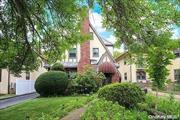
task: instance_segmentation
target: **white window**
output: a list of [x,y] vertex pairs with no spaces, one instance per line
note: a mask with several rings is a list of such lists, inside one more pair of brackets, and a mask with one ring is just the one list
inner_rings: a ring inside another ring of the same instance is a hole
[[99,48],[93,48],[93,57],[99,57]]

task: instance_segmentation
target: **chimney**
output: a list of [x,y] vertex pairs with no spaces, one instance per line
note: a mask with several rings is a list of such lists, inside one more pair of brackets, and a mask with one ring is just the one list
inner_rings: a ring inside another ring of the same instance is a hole
[[[78,72],[83,72],[85,66],[90,65],[90,40],[87,40],[81,44],[80,49],[80,59],[77,69]],[[89,17],[89,13],[87,19],[86,17],[82,24],[81,29],[82,34],[88,34],[90,32],[89,29],[89,23],[90,25]]]

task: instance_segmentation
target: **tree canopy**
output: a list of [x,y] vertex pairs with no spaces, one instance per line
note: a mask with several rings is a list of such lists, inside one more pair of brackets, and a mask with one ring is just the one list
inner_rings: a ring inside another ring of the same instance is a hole
[[40,59],[45,59],[49,62],[53,62],[60,58],[65,49],[69,48],[73,44],[75,44],[83,40],[86,36],[80,35],[80,25],[82,21],[86,14],[86,7],[82,6],[79,0],[19,0],[2,0],[0,3],[0,64],[0,68],[8,67],[12,72],[18,73],[22,70],[33,70],[39,67]]

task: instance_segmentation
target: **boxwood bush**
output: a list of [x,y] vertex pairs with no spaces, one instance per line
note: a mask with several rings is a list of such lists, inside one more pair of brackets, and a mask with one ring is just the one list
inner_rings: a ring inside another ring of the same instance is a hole
[[56,63],[52,65],[50,70],[57,71],[64,71],[64,67],[63,64],[59,63]]
[[35,88],[38,93],[42,96],[48,96],[59,95],[63,95],[68,85],[68,76],[65,72],[59,71],[50,71],[45,73],[44,73],[40,75],[37,79],[35,83]]
[[126,107],[129,108],[135,107],[137,104],[138,103],[143,102],[145,98],[145,93],[136,85],[132,83],[117,83],[113,84],[107,85],[102,88],[98,91],[98,97],[102,98],[106,98],[104,99],[112,101],[115,102],[117,102],[121,105]]

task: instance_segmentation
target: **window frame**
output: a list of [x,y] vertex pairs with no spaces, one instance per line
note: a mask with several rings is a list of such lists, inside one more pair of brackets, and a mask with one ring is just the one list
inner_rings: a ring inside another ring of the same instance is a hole
[[[77,57],[77,48],[72,48],[71,48],[68,53],[68,57],[71,59],[76,59]],[[75,49],[75,52],[71,52],[74,50],[72,49]],[[73,54],[75,54],[75,56],[70,56]]]
[[[93,55],[91,56],[95,57],[99,57],[99,52],[99,48],[94,48],[92,49],[92,53]],[[98,52],[94,51],[96,49],[98,50]],[[95,52],[96,52],[96,53],[95,54]],[[96,54],[97,54],[97,55],[96,56]]]

